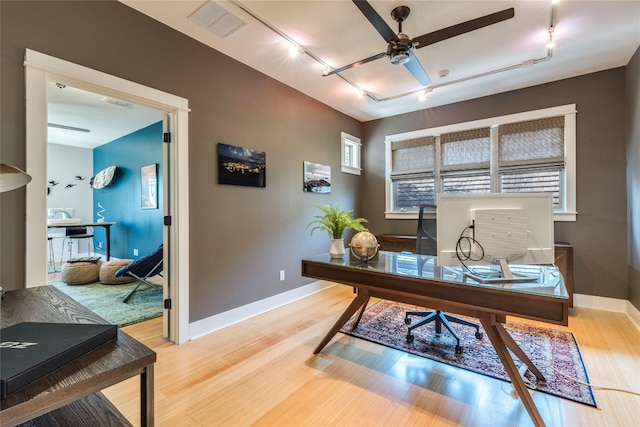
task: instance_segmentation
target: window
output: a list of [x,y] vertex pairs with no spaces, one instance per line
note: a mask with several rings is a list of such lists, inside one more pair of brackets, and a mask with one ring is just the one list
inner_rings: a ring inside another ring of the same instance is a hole
[[541,192],[552,193],[556,220],[575,220],[575,104],[459,124],[386,136],[386,219],[416,218],[418,206],[422,204],[434,204],[437,193]]
[[361,171],[361,144],[360,139],[347,134],[343,132],[341,135],[341,146],[342,150],[341,155],[341,168],[342,172],[360,175]]
[[441,155],[440,172],[443,193],[486,193],[490,191],[491,134],[488,127],[444,134],[439,137]]

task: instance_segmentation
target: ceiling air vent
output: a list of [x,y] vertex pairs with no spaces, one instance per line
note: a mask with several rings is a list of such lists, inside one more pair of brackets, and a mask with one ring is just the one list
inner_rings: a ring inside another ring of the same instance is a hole
[[207,28],[214,33],[223,38],[228,36],[246,24],[246,23],[236,16],[232,14],[222,7],[212,1],[208,1],[188,18],[189,19]]
[[131,103],[117,99],[110,97],[105,96],[101,98],[101,101],[107,103],[120,107],[127,108],[132,108],[133,106]]

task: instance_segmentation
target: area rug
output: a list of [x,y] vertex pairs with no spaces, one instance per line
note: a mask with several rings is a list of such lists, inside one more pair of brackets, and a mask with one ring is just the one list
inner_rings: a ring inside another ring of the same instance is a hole
[[126,303],[121,302],[125,295],[136,286],[136,283],[113,285],[105,285],[99,282],[82,285],[68,285],[63,282],[50,282],[49,285],[54,286],[72,298],[85,306],[112,324],[116,324],[121,327],[162,316],[163,304],[163,296],[161,287],[142,285]]
[[[425,310],[424,308],[382,300],[367,308],[357,328],[351,331],[354,318],[347,322],[340,332],[392,348],[509,382],[509,378],[489,340],[481,327],[484,337],[480,340],[475,339],[475,329],[470,327],[454,325],[461,338],[462,354],[455,354],[455,339],[443,326],[443,333],[438,336],[434,333],[434,323],[413,330],[414,340],[411,344],[406,341],[407,327],[404,321],[406,310]],[[528,383],[533,384],[538,391],[592,406],[597,407],[594,394],[590,387],[568,379],[573,378],[585,383],[589,382],[588,375],[577,343],[572,333],[522,324],[508,322],[503,326],[545,376],[547,382],[538,382],[528,370],[525,375]],[[522,363],[515,357],[516,367],[520,368]]]

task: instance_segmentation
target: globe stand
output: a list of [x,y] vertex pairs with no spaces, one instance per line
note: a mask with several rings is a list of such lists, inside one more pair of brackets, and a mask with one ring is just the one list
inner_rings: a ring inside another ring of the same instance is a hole
[[368,265],[373,259],[377,260],[379,245],[376,238],[372,233],[366,232],[359,232],[353,237],[349,245],[350,249],[350,258],[354,258],[362,262],[362,265]]
[[378,259],[378,255],[377,254],[371,258],[367,259],[363,259],[350,252],[349,255],[349,261],[350,265],[355,265],[364,267],[366,266],[367,267],[373,264],[376,264]]

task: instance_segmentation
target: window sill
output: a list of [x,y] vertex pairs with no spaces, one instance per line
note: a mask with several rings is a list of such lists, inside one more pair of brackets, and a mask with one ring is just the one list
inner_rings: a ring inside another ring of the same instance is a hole
[[[389,212],[385,212],[385,219],[390,220],[418,220],[418,211],[401,212],[395,211],[391,211]],[[567,222],[576,221],[577,216],[577,212],[554,212],[554,221],[561,222]]]
[[344,165],[342,165],[341,170],[342,172],[351,174],[356,175],[361,175],[361,169]]

